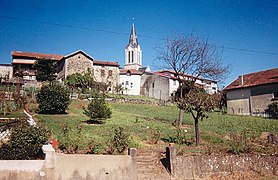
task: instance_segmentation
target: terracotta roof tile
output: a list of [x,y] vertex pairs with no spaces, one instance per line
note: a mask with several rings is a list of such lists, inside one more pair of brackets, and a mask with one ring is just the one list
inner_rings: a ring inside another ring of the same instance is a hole
[[120,65],[116,62],[101,61],[100,61],[95,60],[92,62],[96,65],[100,65],[111,66],[118,66]]
[[140,75],[143,73],[135,69],[120,69],[120,74],[123,75],[130,73],[132,75]]
[[261,85],[274,83],[278,83],[278,68],[273,68],[275,69],[263,70],[265,71],[256,72],[248,74],[242,75],[243,77],[243,83],[241,86],[240,83],[241,78],[240,76],[225,88],[224,90],[227,90],[236,89],[249,87]]
[[39,59],[47,59],[56,60],[60,60],[64,57],[63,55],[51,54],[44,54],[40,53],[26,52],[16,51],[12,51],[12,56],[15,57],[13,56],[22,57],[27,57]]

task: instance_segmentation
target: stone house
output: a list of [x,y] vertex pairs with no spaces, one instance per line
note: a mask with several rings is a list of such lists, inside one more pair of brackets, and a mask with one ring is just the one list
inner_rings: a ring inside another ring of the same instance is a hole
[[240,76],[225,88],[223,89],[226,93],[227,101],[227,110],[229,114],[248,115],[253,115],[268,116],[265,112],[268,105],[278,100],[278,67],[273,69],[265,70],[263,71],[246,74]]
[[[177,90],[179,86],[179,82],[177,81],[177,77],[175,76],[175,72],[170,70],[161,70],[163,71],[153,72],[146,72],[142,75],[141,82],[141,95],[143,95],[154,98],[162,100],[170,100],[171,96],[172,96],[173,92]],[[205,79],[197,78],[195,83],[200,86],[201,86],[210,94],[215,94],[217,91],[217,82],[210,80]],[[180,76],[186,80],[189,80],[196,77],[193,77],[186,74],[184,74]]]
[[54,54],[48,54],[28,52],[12,51],[12,68],[13,72],[12,76],[14,77],[19,73],[23,74],[23,83],[27,85],[33,85],[37,84],[35,72],[33,65],[37,60],[42,59],[52,60],[57,62],[57,78],[61,83],[65,80],[68,75],[75,73],[81,73],[85,72],[90,68],[93,72],[93,76],[97,82],[102,83],[108,85],[108,90],[112,90],[114,86],[119,83],[119,65],[117,62],[99,61],[96,60],[81,50],[80,50],[66,56]]
[[93,72],[92,74],[96,82],[103,83],[107,85],[109,91],[113,91],[114,87],[119,83],[119,65],[117,62],[99,61],[90,56],[81,50],[80,50],[66,56],[57,63],[58,66],[57,71],[57,78],[60,82],[64,82],[64,81],[67,77],[67,76],[75,73],[79,73],[81,74],[85,72],[89,69]]

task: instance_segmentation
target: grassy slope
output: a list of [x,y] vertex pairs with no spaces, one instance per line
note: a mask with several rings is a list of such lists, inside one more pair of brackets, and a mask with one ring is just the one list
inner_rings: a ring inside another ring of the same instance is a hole
[[[78,100],[71,103],[68,115],[37,115],[37,118],[41,120],[41,123],[48,127],[58,139],[62,134],[62,129],[63,123],[76,124],[81,123],[81,126],[85,135],[84,143],[93,138],[98,141],[104,143],[113,136],[113,128],[120,126],[131,133],[132,145],[135,146],[140,144],[144,141],[153,139],[154,133],[159,130],[161,134],[161,138],[166,138],[173,133],[177,129],[171,124],[178,116],[178,109],[174,106],[159,106],[111,103],[113,110],[112,118],[106,120],[106,123],[94,125],[85,123],[85,121],[89,118],[83,114],[83,107],[86,107],[87,102]],[[223,146],[223,137],[234,131],[238,133],[248,130],[253,135],[258,137],[263,131],[278,133],[278,121],[258,117],[244,116],[239,116],[223,115],[219,113],[210,113],[209,118],[200,123],[201,135],[204,144],[210,144]],[[194,137],[193,120],[188,114],[184,114],[184,129],[188,130],[186,137],[189,139]]]

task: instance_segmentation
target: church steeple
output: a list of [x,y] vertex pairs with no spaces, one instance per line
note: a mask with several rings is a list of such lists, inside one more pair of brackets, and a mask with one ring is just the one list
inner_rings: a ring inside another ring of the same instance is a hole
[[134,17],[133,19],[132,26],[130,36],[129,42],[128,46],[137,47],[138,46],[138,42],[136,33],[134,23]]
[[142,51],[138,42],[136,33],[135,28],[134,22],[134,18],[133,18],[131,31],[129,40],[129,44],[126,46],[125,51],[125,68],[128,69],[137,69],[137,70],[141,67],[142,63]]

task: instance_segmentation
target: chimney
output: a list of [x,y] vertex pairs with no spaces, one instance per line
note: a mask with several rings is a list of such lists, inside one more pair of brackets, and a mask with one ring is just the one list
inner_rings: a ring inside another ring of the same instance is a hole
[[239,85],[244,85],[244,79],[242,74],[240,77],[239,75]]

